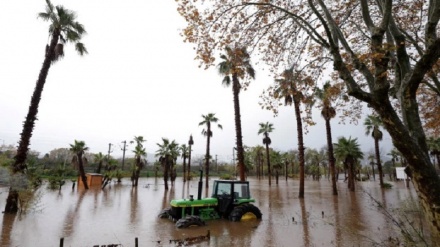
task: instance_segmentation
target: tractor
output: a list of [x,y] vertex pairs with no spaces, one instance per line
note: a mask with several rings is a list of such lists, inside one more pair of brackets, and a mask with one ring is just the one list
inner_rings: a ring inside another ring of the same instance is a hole
[[188,199],[175,199],[170,202],[171,207],[162,210],[158,217],[163,218],[168,218],[173,220],[178,228],[186,228],[192,226],[201,226],[205,225],[205,221],[208,220],[224,218],[233,221],[239,221],[249,219],[261,219],[262,215],[257,206],[250,204],[256,201],[251,197],[249,187],[249,181],[221,180],[215,180],[213,186],[213,191],[211,197],[201,199],[202,179],[202,171],[200,171],[200,179],[198,189],[198,198],[194,199],[193,195],[190,195]]

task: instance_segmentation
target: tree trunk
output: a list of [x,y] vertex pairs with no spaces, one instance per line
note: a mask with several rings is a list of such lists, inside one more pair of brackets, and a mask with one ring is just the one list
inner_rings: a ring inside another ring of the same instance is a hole
[[209,188],[209,166],[210,148],[210,140],[211,132],[210,123],[208,123],[207,132],[207,144],[206,148],[205,165],[205,187],[206,189]]
[[80,153],[81,154],[77,154],[78,158],[79,168],[81,179],[85,189],[89,189],[87,182],[87,178],[85,172],[83,164],[82,154]]
[[232,76],[233,82],[233,92],[235,120],[236,135],[237,153],[238,164],[240,171],[239,170],[240,181],[245,181],[245,176],[244,155],[244,150],[242,140],[241,119],[240,112],[239,95],[240,89],[240,85],[236,74]]
[[271,170],[270,161],[269,150],[269,146],[267,142],[266,145],[266,158],[268,170],[268,178],[269,186],[271,186]]
[[165,190],[166,190],[170,189],[168,188],[168,184],[169,168],[169,164],[168,157],[166,156],[163,158],[166,159],[162,162],[164,162],[164,178]]
[[382,187],[384,186],[383,177],[383,172],[380,157],[379,144],[379,140],[376,138],[374,138],[375,144],[375,152],[377,164],[379,175],[380,186]]
[[184,155],[183,158],[183,181],[185,184],[186,180],[186,155]]
[[299,198],[304,198],[304,188],[305,172],[304,167],[305,163],[304,156],[304,149],[305,151],[303,139],[302,123],[300,109],[300,100],[295,97],[294,98],[294,103],[295,113],[297,125],[298,147],[299,165],[300,179],[299,194]]
[[[28,148],[37,116],[39,104],[46,80],[48,72],[50,68],[53,59],[55,55],[55,48],[58,42],[60,31],[59,29],[54,29],[50,45],[48,51],[46,52],[44,61],[32,96],[31,101],[25,121],[23,127],[16,156],[14,157],[15,161],[12,168],[13,173],[19,172],[23,172],[27,168],[25,163],[27,156]],[[14,188],[10,188],[6,203],[4,213],[17,213],[18,207],[18,192]]]
[[[404,126],[397,115],[392,109],[392,105],[382,103],[380,107],[377,107],[379,113],[384,123],[384,126],[392,138],[394,146],[401,152],[404,157],[403,162],[407,163],[413,173],[411,179],[416,190],[421,204],[428,222],[429,222],[430,226],[435,232],[440,234],[440,179],[431,163],[426,145],[426,140],[420,140],[415,136],[411,136],[406,126]],[[410,119],[407,121],[414,123],[416,119]],[[413,118],[419,118],[416,114]],[[418,134],[423,136],[423,132]]]
[[335,160],[333,151],[333,147],[331,129],[330,120],[329,118],[325,118],[326,132],[327,139],[328,153],[328,157],[330,172],[331,179],[332,185],[332,191],[333,195],[337,195],[338,194],[337,189],[335,173]]
[[189,151],[188,164],[188,168],[186,176],[187,176],[187,180],[189,181],[190,177],[190,173],[191,167],[190,169],[191,165],[191,145],[189,145]]

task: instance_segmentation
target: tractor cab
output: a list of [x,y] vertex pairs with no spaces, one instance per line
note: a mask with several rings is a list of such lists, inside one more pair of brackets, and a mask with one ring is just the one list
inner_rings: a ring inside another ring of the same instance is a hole
[[227,217],[232,210],[236,205],[244,203],[255,202],[255,199],[250,198],[249,185],[249,181],[243,181],[221,180],[215,180],[214,182],[213,189],[212,198],[216,198],[218,201],[218,210],[219,214],[223,217]]

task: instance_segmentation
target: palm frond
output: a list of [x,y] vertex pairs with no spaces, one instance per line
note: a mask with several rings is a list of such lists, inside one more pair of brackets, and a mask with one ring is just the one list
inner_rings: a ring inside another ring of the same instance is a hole
[[78,53],[80,55],[88,54],[88,52],[86,48],[83,43],[78,42],[78,43],[75,44],[75,49]]

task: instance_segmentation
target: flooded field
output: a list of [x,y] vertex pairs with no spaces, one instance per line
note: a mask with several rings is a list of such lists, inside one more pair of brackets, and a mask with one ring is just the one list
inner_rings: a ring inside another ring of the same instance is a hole
[[[19,217],[8,215],[2,215],[1,234],[1,247],[16,246],[60,246],[60,238],[64,238],[64,246],[87,246],[115,244],[119,246],[135,246],[136,237],[140,246],[176,246],[177,244],[169,241],[205,235],[210,231],[211,239],[191,246],[352,246],[372,246],[373,242],[382,243],[391,237],[398,237],[390,221],[378,210],[370,196],[381,203],[390,211],[409,201],[416,201],[417,197],[413,187],[407,188],[403,182],[392,183],[393,189],[380,190],[378,182],[357,182],[357,191],[351,194],[347,189],[347,183],[338,181],[338,197],[332,196],[330,182],[325,179],[318,181],[306,180],[305,199],[298,199],[298,180],[280,181],[278,185],[268,186],[268,180],[249,179],[251,192],[263,215],[262,220],[253,220],[242,222],[232,222],[225,220],[207,221],[206,226],[177,229],[171,220],[157,218],[158,213],[169,204],[170,200],[176,198],[189,198],[189,195],[197,195],[197,181],[191,181],[184,184],[178,177],[176,183],[169,191],[164,191],[163,179],[144,178],[139,181],[140,187],[133,189],[128,179],[119,184],[113,184],[102,191],[98,188],[87,191],[80,189],[72,189],[69,181],[60,192],[47,190],[44,186],[38,204],[28,213]],[[1,188],[0,206],[3,210],[7,194],[7,188]],[[424,220],[417,214],[409,213],[418,223]],[[204,190],[202,195],[211,194]]]

